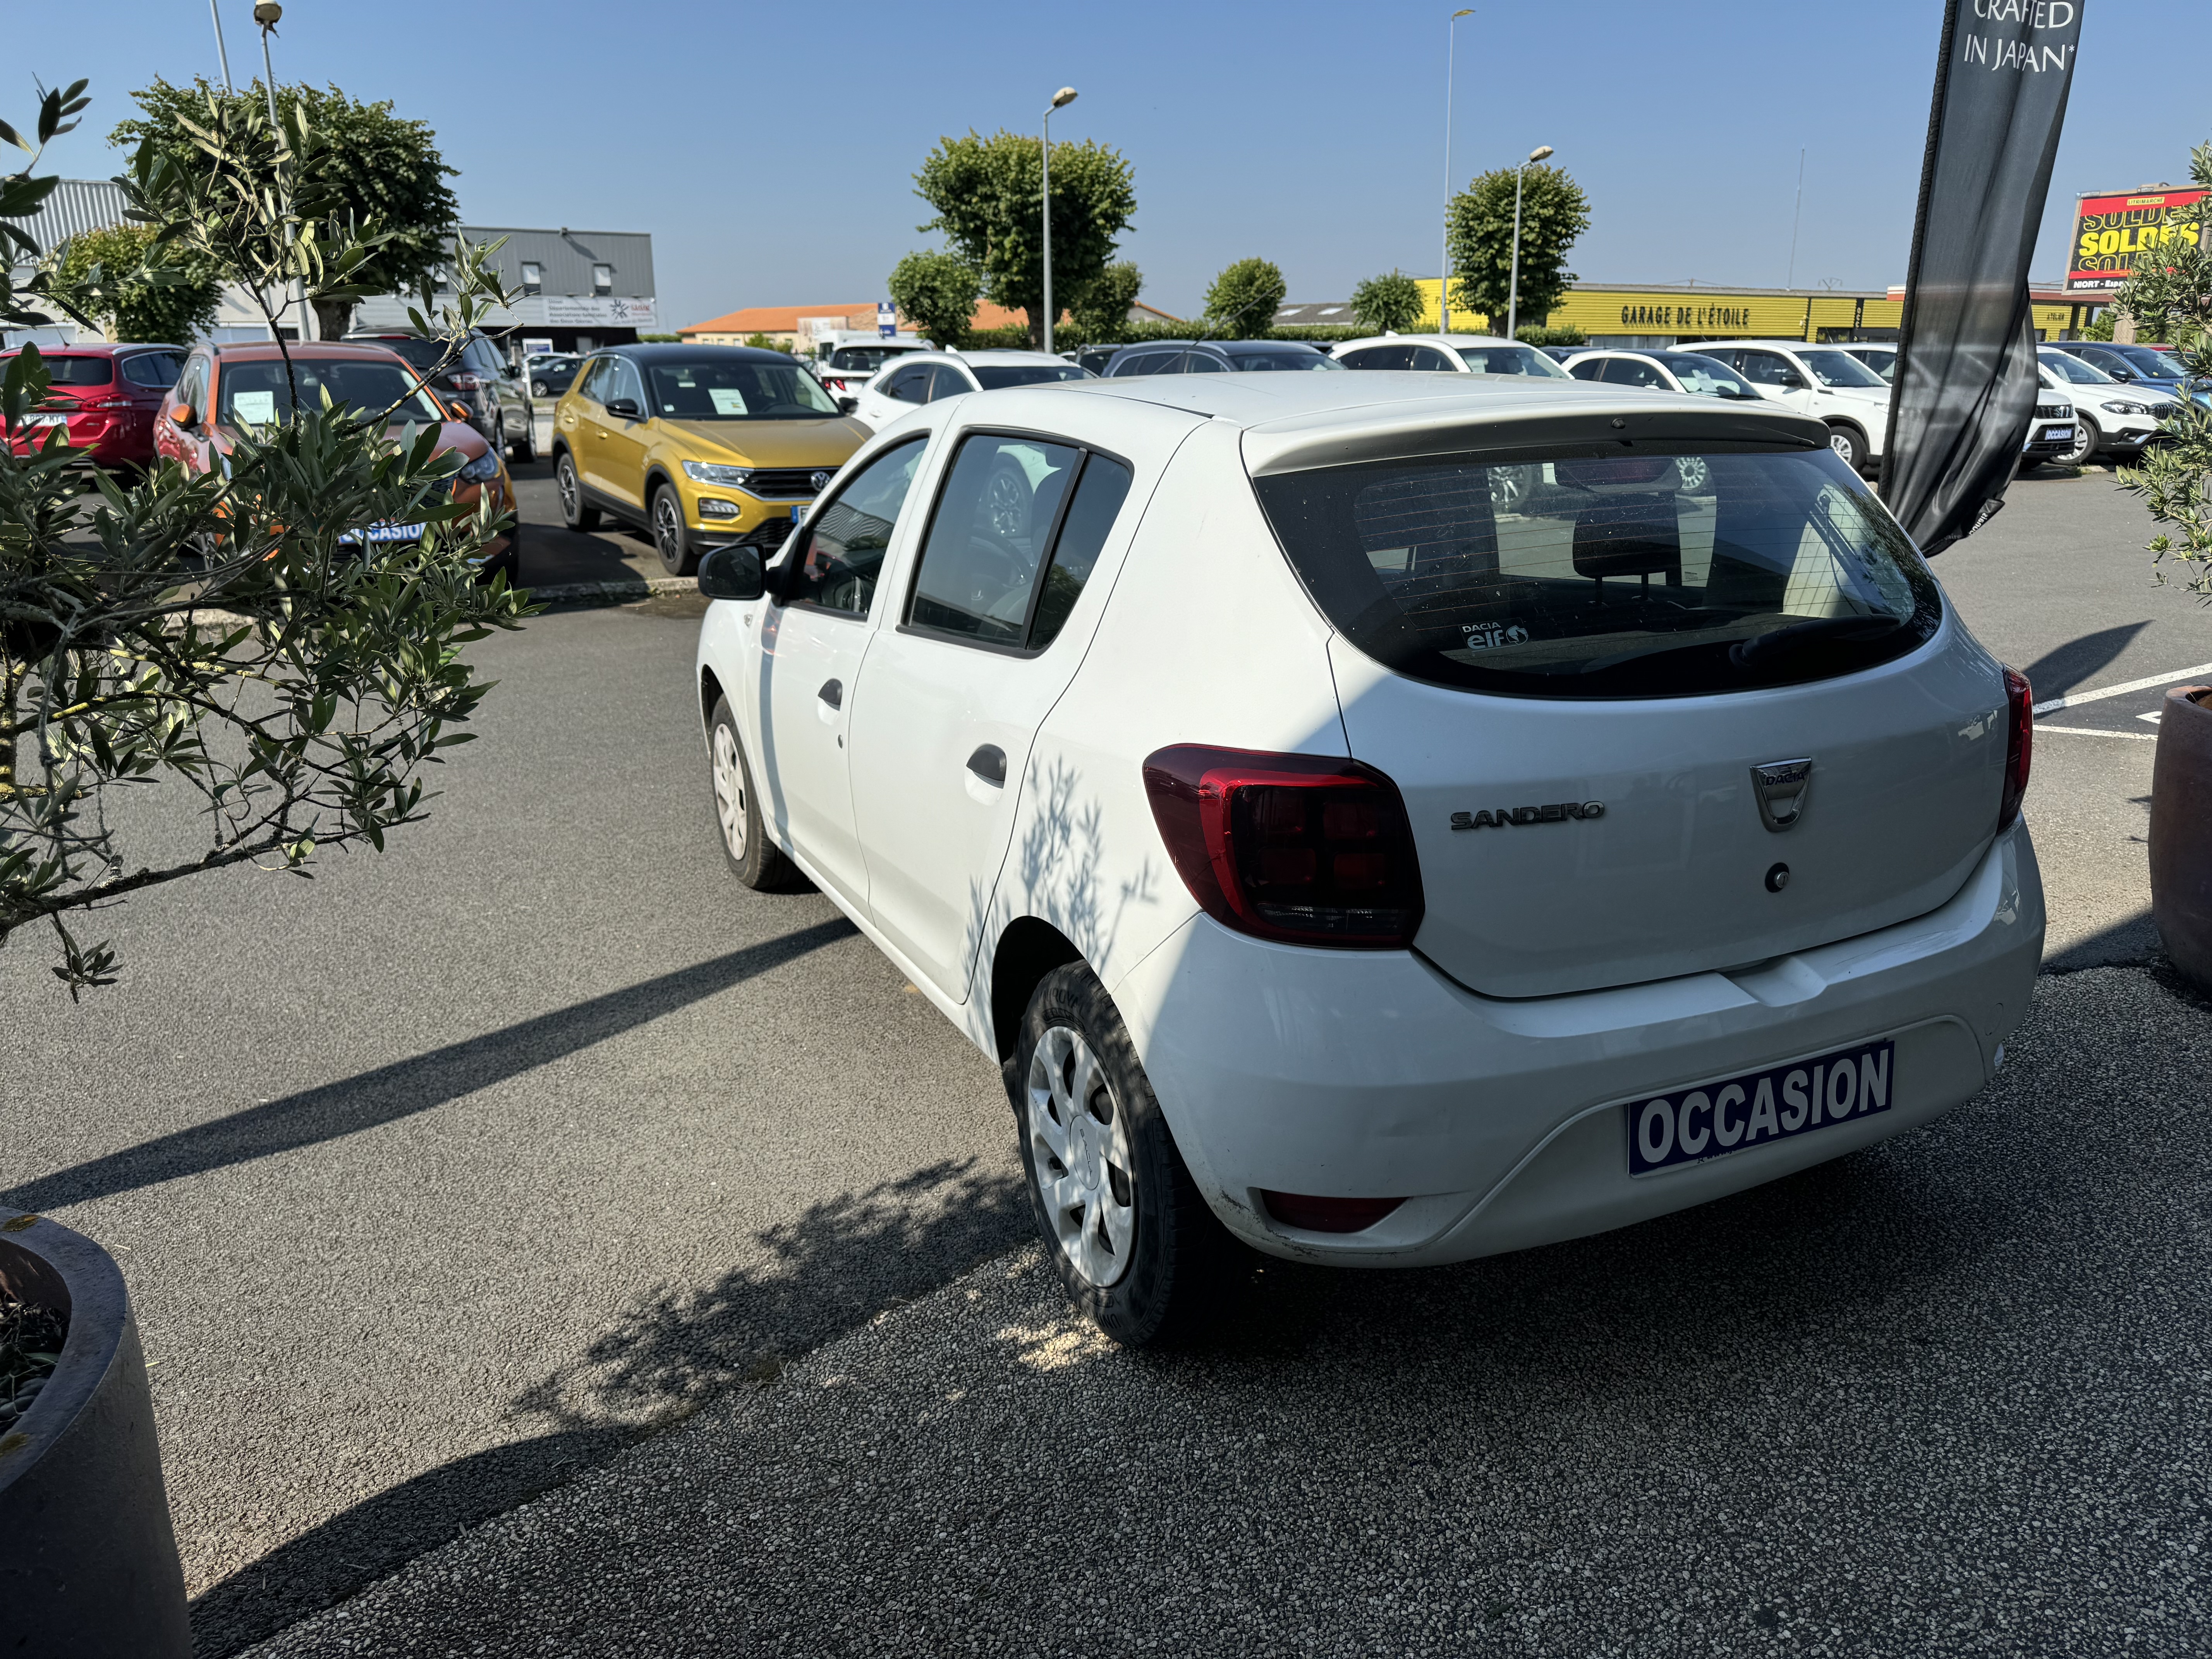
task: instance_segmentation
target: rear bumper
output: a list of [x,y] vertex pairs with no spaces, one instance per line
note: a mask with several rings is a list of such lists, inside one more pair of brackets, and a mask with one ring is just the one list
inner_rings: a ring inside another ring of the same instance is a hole
[[[1980,1090],[1994,1070],[1998,1045],[2027,1014],[2045,929],[2040,878],[2024,823],[1999,839],[1959,894],[1929,915],[1730,975],[1711,973],[1605,991],[1516,1001],[1477,996],[1413,954],[1336,952],[1265,945],[1197,917],[1125,976],[1113,992],[1192,1174],[1221,1220],[1253,1245],[1276,1255],[1350,1265],[1411,1266],[1445,1262],[1581,1237],[1707,1201],[1869,1145],[1936,1118]],[[1626,1105],[1633,1100],[1885,1036],[1896,1038],[1896,1093],[1890,1111],[1641,1179],[1627,1175]],[[1334,1196],[1407,1196],[1397,1211],[1362,1233],[1328,1236],[1285,1228],[1264,1212],[1258,1189]]]

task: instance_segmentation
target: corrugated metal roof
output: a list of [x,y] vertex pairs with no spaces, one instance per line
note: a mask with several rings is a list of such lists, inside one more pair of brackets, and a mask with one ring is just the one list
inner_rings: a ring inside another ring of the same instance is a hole
[[61,179],[37,211],[21,224],[45,255],[75,234],[125,222],[125,198],[120,187],[108,180]]

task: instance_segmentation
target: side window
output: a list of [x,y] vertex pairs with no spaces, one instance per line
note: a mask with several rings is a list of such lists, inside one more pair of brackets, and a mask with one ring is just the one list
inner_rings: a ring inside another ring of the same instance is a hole
[[190,405],[204,422],[206,419],[205,399],[209,374],[208,361],[204,357],[191,358],[176,391],[177,402]]
[[887,380],[883,389],[883,395],[892,399],[918,404],[927,401],[927,387],[930,371],[928,365],[908,365],[900,369]]
[[927,401],[934,401],[964,394],[975,389],[961,368],[950,363],[941,363],[933,366],[931,371],[931,383],[927,396]]
[[1746,379],[1759,386],[1782,387],[1787,386],[1795,376],[1786,360],[1773,353],[1756,350],[1747,350],[1737,354],[1737,368]]
[[1207,352],[1190,351],[1184,354],[1182,367],[1182,372],[1192,374],[1230,373],[1226,363]]
[[1348,354],[1343,360],[1348,368],[1378,370],[1401,370],[1412,368],[1413,347],[1410,345],[1370,347]]
[[1106,456],[1091,453],[1085,462],[1051,556],[1028,638],[1029,649],[1042,650],[1052,642],[1068,617],[1090,577],[1133,483],[1129,468]]
[[862,468],[830,502],[815,509],[807,523],[803,547],[784,592],[784,601],[862,617],[867,613],[891,534],[912,482],[927,441],[918,437],[884,453]]
[[1586,358],[1568,366],[1567,372],[1571,377],[1585,381],[1595,381],[1601,380],[1608,365],[1613,360],[1607,358]]
[[123,366],[125,378],[133,384],[165,390],[176,383],[179,375],[179,363],[176,356],[167,353],[149,352],[125,358]]
[[602,405],[611,394],[609,388],[614,361],[609,358],[595,358],[586,362],[572,388],[578,395]]
[[610,359],[611,372],[608,380],[606,399],[629,398],[642,412],[646,410],[642,382],[635,364],[625,359]]
[[913,625],[982,642],[1019,647],[1025,640],[1036,576],[1084,452],[1075,447],[1031,438],[978,434],[964,438],[949,472],[923,547],[908,618]]
[[1428,371],[1455,371],[1455,365],[1443,353],[1432,348],[1417,345],[1412,349],[1412,361],[1410,366],[1413,370]]
[[1665,387],[1660,373],[1653,365],[1637,358],[1625,356],[1610,359],[1602,379],[1608,383],[1642,387]]

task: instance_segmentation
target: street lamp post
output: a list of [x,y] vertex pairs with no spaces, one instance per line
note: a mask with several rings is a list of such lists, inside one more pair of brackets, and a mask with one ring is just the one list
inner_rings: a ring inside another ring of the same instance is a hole
[[1440,263],[1439,313],[1439,333],[1449,333],[1449,211],[1453,179],[1451,156],[1452,91],[1455,51],[1455,24],[1462,18],[1474,14],[1474,9],[1462,9],[1453,13],[1448,21],[1448,56],[1445,140],[1444,144],[1444,206]]
[[[283,131],[278,116],[270,41],[276,24],[282,20],[283,7],[279,0],[256,0],[252,16],[261,30],[264,62],[264,84],[272,134],[281,143]],[[284,303],[287,310],[296,302],[299,310],[295,324],[301,339],[311,337],[303,285],[295,279],[289,286],[292,291]]]
[[1516,168],[1516,200],[1509,283],[1509,311],[1506,339],[1516,338],[1518,256],[1521,233],[1523,177],[1527,165],[1540,161],[1555,153],[1552,146],[1540,146],[1530,153],[1526,161]]
[[1045,353],[1051,353],[1054,313],[1052,297],[1051,267],[1049,173],[1049,119],[1051,112],[1073,101],[1079,94],[1071,87],[1064,87],[1056,93],[1043,115],[1042,161],[1042,217],[1043,303],[1042,344]]
[[210,0],[210,13],[218,48],[219,59],[227,93],[234,91],[228,58],[227,49],[222,27],[217,0]]

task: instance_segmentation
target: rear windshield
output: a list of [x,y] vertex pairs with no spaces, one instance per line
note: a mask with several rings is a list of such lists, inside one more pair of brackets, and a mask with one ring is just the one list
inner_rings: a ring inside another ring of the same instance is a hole
[[830,352],[827,366],[834,369],[874,372],[895,357],[908,355],[918,348],[910,346],[889,346],[885,347],[840,347]]
[[1234,370],[1247,372],[1316,371],[1342,371],[1345,366],[1319,351],[1239,352],[1232,349],[1229,353],[1229,358]]
[[50,384],[58,386],[94,386],[109,385],[113,379],[113,359],[105,356],[48,356],[42,357],[50,374]]
[[1474,690],[1555,697],[1649,697],[1712,693],[1827,678],[1894,659],[1932,635],[1942,615],[1939,590],[1909,539],[1855,473],[1834,453],[1716,452],[1474,465],[1450,459],[1306,471],[1255,481],[1261,504],[1293,567],[1323,612],[1359,649],[1400,674]]
[[449,341],[416,337],[378,337],[373,343],[392,350],[418,369],[428,371],[435,370],[451,355],[453,358],[451,368],[460,368],[461,352]]
[[994,366],[972,362],[968,365],[982,390],[990,390],[1094,378],[1090,372],[1073,363],[1053,365]]

